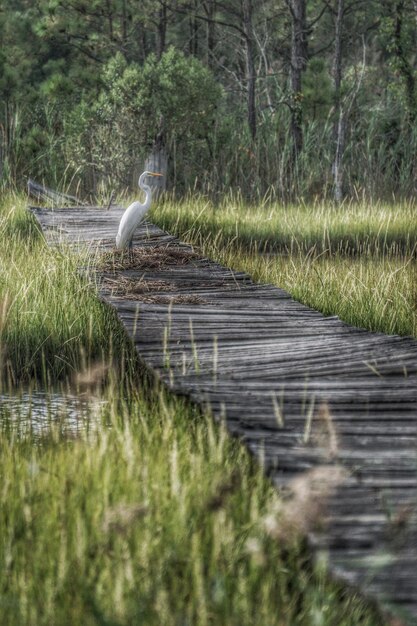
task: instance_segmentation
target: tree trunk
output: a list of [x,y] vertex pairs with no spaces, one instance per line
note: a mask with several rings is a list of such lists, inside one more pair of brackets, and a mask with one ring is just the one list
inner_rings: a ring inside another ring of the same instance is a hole
[[408,115],[410,124],[414,123],[416,117],[416,113],[415,109],[416,105],[415,92],[415,78],[413,70],[407,58],[403,43],[403,24],[405,3],[404,0],[400,0],[395,4],[394,11],[394,52],[397,58],[399,72],[400,72],[405,82]]
[[214,68],[214,59],[215,37],[215,24],[214,19],[216,8],[216,4],[215,0],[209,0],[203,3],[203,7],[207,18],[207,64],[210,68]]
[[127,9],[126,4],[126,0],[123,0],[122,3],[121,22],[122,44],[123,54],[126,56],[127,49],[128,27]]
[[157,44],[157,58],[160,59],[165,50],[166,44],[167,19],[167,8],[164,2],[161,6],[158,12],[158,21]]
[[156,177],[149,177],[147,182],[154,192],[155,197],[158,197],[162,192],[166,190],[167,180],[168,156],[165,143],[164,122],[163,118],[160,119],[160,129],[158,134],[155,139],[153,147],[145,162],[144,169],[150,171],[162,174],[162,178]]
[[245,36],[246,58],[247,92],[247,115],[249,128],[252,140],[255,139],[257,130],[256,107],[256,73],[254,59],[254,41],[252,27],[252,0],[243,0],[243,20]]
[[161,193],[166,190],[167,182],[167,178],[168,156],[165,147],[157,143],[147,158],[144,165],[144,170],[152,171],[164,175],[161,177],[146,177],[148,178],[147,182],[153,191],[154,197],[159,197]]
[[333,63],[334,97],[334,111],[335,119],[333,132],[335,148],[335,156],[333,164],[334,186],[334,200],[339,203],[343,200],[344,191],[343,186],[343,168],[342,164],[345,141],[345,118],[341,100],[342,68],[342,42],[344,9],[344,0],[337,0],[337,8],[335,26],[335,43]]
[[291,89],[292,93],[291,114],[291,128],[293,140],[293,154],[296,161],[302,150],[303,144],[302,113],[302,77],[306,68],[308,51],[307,38],[306,0],[286,0],[290,10],[292,22],[291,61]]
[[107,12],[107,16],[109,32],[109,37],[110,41],[114,41],[113,22],[113,14],[111,5],[110,0],[106,1]]
[[337,203],[342,203],[344,196],[344,190],[343,167],[342,163],[345,144],[345,131],[346,123],[342,108],[339,108],[339,116],[336,125],[336,130],[335,157],[333,165],[334,185],[334,198]]
[[189,18],[189,28],[190,32],[189,41],[189,49],[190,55],[197,56],[198,52],[198,32],[199,26],[198,21],[195,16],[195,14],[197,11],[197,4],[196,0],[194,0],[194,5],[193,12]]

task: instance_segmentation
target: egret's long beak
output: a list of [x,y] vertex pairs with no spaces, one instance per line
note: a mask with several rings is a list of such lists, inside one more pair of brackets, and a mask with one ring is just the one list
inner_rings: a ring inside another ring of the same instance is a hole
[[151,172],[148,172],[148,175],[159,177],[163,177],[163,174]]

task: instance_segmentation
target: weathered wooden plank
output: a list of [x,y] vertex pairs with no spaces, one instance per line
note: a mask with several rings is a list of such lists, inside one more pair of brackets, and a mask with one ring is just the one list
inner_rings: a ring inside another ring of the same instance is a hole
[[[270,285],[255,285],[244,272],[235,272],[211,261],[193,256],[187,262],[153,267],[141,266],[97,272],[101,298],[115,308],[143,360],[171,389],[208,408],[216,419],[225,420],[231,432],[241,438],[252,453],[261,459],[266,472],[280,489],[290,490],[293,478],[307,479],[309,470],[323,466],[342,466],[346,472],[344,482],[336,487],[323,512],[324,532],[310,531],[310,542],[318,552],[326,554],[331,572],[375,597],[386,607],[402,609],[412,622],[417,620],[417,340],[352,328],[335,317],[326,317],[291,299],[289,293]],[[111,250],[123,208],[79,208],[33,209],[50,245],[88,246],[93,252]],[[135,231],[134,245],[163,252],[167,247],[190,253],[193,249],[152,224],[144,223]],[[130,296],[120,291],[123,281],[148,283],[146,294]],[[165,281],[164,290],[151,291],[154,281]],[[197,301],[180,301],[192,295]],[[150,293],[155,300],[146,302]]]

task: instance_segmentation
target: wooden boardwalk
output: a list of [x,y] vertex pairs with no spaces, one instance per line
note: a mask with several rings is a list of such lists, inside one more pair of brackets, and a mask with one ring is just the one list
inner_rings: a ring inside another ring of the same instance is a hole
[[[322,532],[310,527],[309,538],[315,549],[328,558],[330,571],[413,623],[417,623],[417,340],[369,332],[346,325],[335,317],[326,317],[292,300],[287,292],[272,286],[254,284],[247,275],[195,256],[190,248],[149,223],[137,229],[134,245],[140,247],[130,267],[99,272],[104,300],[115,307],[141,358],[175,391],[210,409],[216,418],[225,419],[230,432],[239,436],[256,457],[261,459],[269,476],[280,488],[293,485],[295,477],[310,477],[306,483],[320,499],[329,475],[333,490],[329,494]],[[50,243],[86,244],[110,251],[123,209],[114,206],[109,210],[76,207],[69,209],[32,209]]]

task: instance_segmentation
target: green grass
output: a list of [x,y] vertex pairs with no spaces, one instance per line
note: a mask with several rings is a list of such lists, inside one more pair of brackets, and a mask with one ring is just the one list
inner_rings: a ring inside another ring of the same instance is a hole
[[263,256],[256,254],[251,254],[231,248],[216,255],[218,259],[237,270],[244,270],[260,282],[272,283],[288,291],[297,300],[328,315],[337,315],[346,322],[355,326],[391,334],[410,335],[417,336],[417,267],[414,259],[400,260],[393,258],[347,258],[340,255],[333,257],[320,257],[298,254],[289,257],[281,256]]
[[0,208],[0,238],[2,242],[0,253],[0,336],[2,347],[0,354],[0,363],[11,381],[43,377],[46,382],[73,375],[79,369],[99,360],[107,363],[114,358],[120,358],[122,352],[128,348],[125,336],[113,313],[95,298],[91,286],[77,269],[87,264],[87,256],[76,256],[64,248],[59,250],[47,248],[33,218],[27,213],[25,197],[5,197]]
[[[11,626],[53,624],[69,624],[127,626],[131,624],[190,626],[293,626],[380,626],[384,620],[353,594],[328,581],[323,568],[312,564],[300,538],[284,541],[285,506],[270,483],[238,442],[228,437],[224,427],[138,377],[120,388],[121,372],[114,371],[100,397],[108,402],[80,435],[71,437],[52,418],[42,434],[19,431],[4,411],[0,421],[0,622]],[[24,209],[25,199],[8,197],[0,208],[0,231],[4,244],[0,250],[0,344],[3,356],[3,392],[14,382],[36,376],[49,385],[61,378],[76,386],[77,373],[95,364],[115,360],[134,377],[133,356],[115,316],[97,302],[94,292],[76,269],[86,259],[48,249]],[[274,281],[288,273],[288,289],[291,281],[314,293],[311,281],[321,263],[329,262],[329,271],[338,274],[344,260],[332,269],[333,259],[304,258],[299,252],[291,259],[245,255],[241,242],[216,243],[204,230],[188,234],[229,265],[249,265],[257,279]],[[86,389],[100,386],[100,364]],[[391,279],[390,292],[396,298],[399,272]],[[379,271],[376,259],[373,275]]]
[[248,204],[238,197],[226,198],[218,205],[202,197],[191,196],[180,202],[167,201],[154,205],[152,213],[155,221],[171,228],[175,227],[181,233],[192,233],[193,237],[205,241],[208,235],[220,246],[226,246],[232,241],[238,242],[248,250],[287,252],[341,253],[345,255],[370,254],[390,254],[410,256],[417,252],[417,234],[416,205],[412,202],[406,202],[389,204],[347,203],[338,206],[322,202],[309,204],[283,205],[267,201],[257,204]]
[[404,335],[417,335],[417,264],[415,258],[417,243],[417,223],[414,206],[407,204],[390,207],[381,205],[336,207],[319,205],[311,207],[248,207],[236,201],[216,208],[204,201],[194,202],[188,201],[181,204],[167,202],[154,208],[154,219],[163,227],[197,246],[206,255],[234,269],[246,271],[257,281],[274,284],[290,292],[294,298],[326,314],[336,315],[350,324],[371,330]]
[[269,626],[286,624],[372,626],[382,623],[360,600],[327,582],[324,572],[312,566],[301,543],[282,543],[270,529],[270,516],[280,520],[277,494],[238,442],[229,438],[222,426],[215,427],[209,418],[202,417],[181,402],[156,391],[145,399],[133,395],[128,403],[113,402],[103,411],[102,422],[75,439],[62,438],[53,427],[39,439],[15,437],[12,429],[0,429],[2,488],[0,494],[0,623],[10,626],[28,624],[184,625]]

